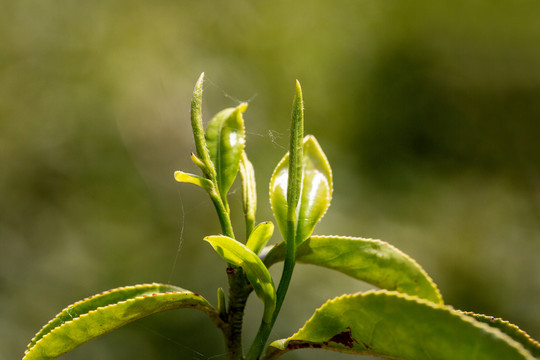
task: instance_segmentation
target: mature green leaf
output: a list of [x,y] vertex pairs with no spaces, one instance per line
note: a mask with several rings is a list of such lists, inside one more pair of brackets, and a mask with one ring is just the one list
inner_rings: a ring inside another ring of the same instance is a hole
[[270,319],[275,307],[276,295],[274,285],[270,274],[265,266],[256,254],[244,245],[229,237],[221,235],[215,236],[207,236],[204,240],[209,242],[219,255],[228,262],[243,269],[257,296],[263,301],[265,307],[263,319],[267,320]]
[[246,232],[248,237],[249,237],[254,227],[257,204],[257,197],[255,175],[254,169],[245,152],[242,153],[240,164],[240,173],[242,181],[244,213],[246,221]]
[[471,312],[461,312],[464,314],[472,317],[476,320],[487,324],[500,330],[522,345],[535,357],[540,359],[540,343],[533,339],[526,333],[518,327],[511,323],[500,318],[495,318],[492,316],[487,316],[482,314],[478,314]]
[[[425,271],[410,257],[388,243],[378,240],[348,237],[328,236],[312,236],[304,242],[297,248],[296,257],[298,262],[316,265],[339,271],[352,277],[369,283],[383,289],[394,290],[419,297],[437,303],[442,303],[442,298],[435,284]],[[264,263],[268,268],[273,264],[284,259],[285,255],[286,243],[280,243],[271,249],[264,259]]]
[[206,128],[206,141],[211,159],[216,170],[217,185],[221,195],[225,200],[226,195],[234,181],[239,170],[240,162],[245,143],[245,135],[244,122],[242,114],[247,108],[247,104],[243,103],[235,108],[228,108],[220,112],[213,117]]
[[386,358],[412,360],[492,360],[496,359],[515,360],[534,360],[533,356],[520,344],[499,330],[477,321],[450,308],[396,292],[390,292],[383,290],[339,297],[324,304],[298,332],[289,338],[273,342],[269,347],[269,351],[264,359],[274,359],[288,351],[301,348],[319,348],[365,355],[373,355]]
[[204,298],[197,294],[172,285],[156,284],[144,284],[113,289],[72,304],[61,312],[39,331],[29,344],[23,360],[53,359],[96,337],[109,332],[133,321],[161,311],[182,308],[193,308],[205,311],[219,328],[225,326],[216,311]]
[[263,248],[273,235],[274,227],[273,222],[265,222],[256,226],[254,230],[247,240],[246,246],[256,254],[258,254],[262,248]]
[[[310,135],[304,138],[303,145],[303,160],[302,183],[300,198],[297,206],[296,245],[298,245],[310,236],[315,226],[326,212],[330,204],[333,190],[331,169],[329,163],[320,146],[314,137]],[[288,212],[287,199],[287,190],[289,167],[289,154],[287,153],[278,164],[273,173],[270,183],[270,197],[272,209],[282,236],[287,239],[287,216]]]

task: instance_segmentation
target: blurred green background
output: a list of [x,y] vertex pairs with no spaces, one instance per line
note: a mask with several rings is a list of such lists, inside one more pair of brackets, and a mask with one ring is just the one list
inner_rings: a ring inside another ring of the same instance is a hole
[[[144,282],[169,282],[197,292],[216,303],[215,288],[226,285],[223,262],[201,238],[220,230],[206,193],[195,187],[174,182],[173,170],[197,171],[188,157],[194,146],[190,131],[188,107],[195,79],[205,70],[204,114],[207,120],[220,109],[248,100],[250,104],[245,116],[248,134],[247,150],[257,172],[260,221],[271,219],[267,194],[268,179],[275,165],[285,152],[295,79],[302,82],[306,109],[306,132],[316,135],[334,168],[335,186],[333,205],[315,232],[381,238],[416,258],[439,285],[446,302],[462,309],[503,317],[540,339],[540,28],[538,20],[540,1],[456,1],[452,2],[396,1],[203,1],[68,1],[0,0],[0,359],[19,359],[33,334],[63,307],[79,299],[113,287]],[[185,310],[155,315],[91,342],[62,357],[66,359],[224,359],[221,337],[202,313]],[[273,338],[289,336],[329,297],[370,288],[345,276],[308,266],[298,266]],[[254,297],[248,304],[246,339],[251,339],[258,325],[260,305]],[[338,359],[352,356],[308,351],[287,353],[286,359]],[[235,185],[231,199],[236,224],[242,228],[239,187]]]

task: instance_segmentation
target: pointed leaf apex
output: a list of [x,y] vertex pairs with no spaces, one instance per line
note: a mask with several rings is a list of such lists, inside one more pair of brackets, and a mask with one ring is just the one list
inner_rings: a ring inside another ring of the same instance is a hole
[[[204,80],[204,71],[198,78],[194,88],[194,93],[193,91],[194,97],[193,95],[194,100],[201,101],[200,97],[202,97],[203,84]],[[199,105],[200,107],[200,102]]]
[[302,107],[301,108],[302,111],[303,109],[303,98],[302,89],[299,81],[297,79],[296,81],[295,102],[295,107],[298,106]]
[[242,102],[239,106],[238,104],[237,110],[238,108],[240,112],[243,113],[245,112],[248,106],[248,103],[246,102]]

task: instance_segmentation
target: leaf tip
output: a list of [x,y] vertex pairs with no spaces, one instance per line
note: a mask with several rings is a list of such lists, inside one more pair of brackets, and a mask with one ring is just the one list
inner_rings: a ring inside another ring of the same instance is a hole
[[297,80],[296,80],[295,99],[295,108],[300,108],[295,111],[302,110],[303,110],[303,98],[302,89],[299,81]]
[[243,102],[239,104],[237,108],[240,112],[241,113],[245,112],[248,106],[248,103],[247,102]]
[[198,85],[203,82],[205,73],[203,72],[202,72],[199,77],[196,84]]

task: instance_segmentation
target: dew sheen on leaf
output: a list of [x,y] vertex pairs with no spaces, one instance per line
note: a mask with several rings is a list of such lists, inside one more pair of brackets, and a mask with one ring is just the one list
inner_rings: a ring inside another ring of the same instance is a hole
[[[301,191],[296,211],[297,212],[296,241],[298,245],[309,237],[316,225],[326,212],[330,204],[333,190],[332,173],[329,163],[325,155],[314,136],[308,135],[303,140],[303,160]],[[270,200],[272,209],[282,236],[286,240],[287,228],[287,194],[289,155],[288,152],[278,164],[272,176],[270,183]]]

